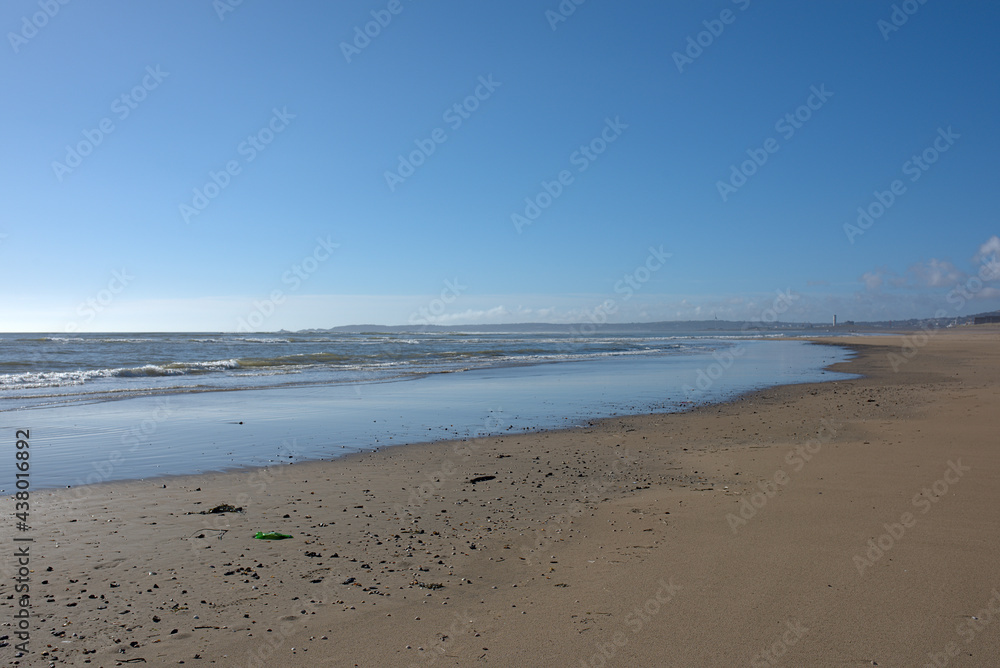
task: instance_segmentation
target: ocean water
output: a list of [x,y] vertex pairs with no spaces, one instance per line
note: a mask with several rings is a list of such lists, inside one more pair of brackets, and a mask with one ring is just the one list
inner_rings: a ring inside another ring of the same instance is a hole
[[[675,411],[771,385],[843,378],[823,367],[849,357],[847,350],[770,337],[751,338],[705,334],[576,337],[564,334],[468,333],[434,334],[162,334],[0,335],[0,438],[13,463],[14,430],[30,428],[32,487],[57,487],[331,458],[350,452],[397,444],[580,425],[589,419],[626,414]],[[13,464],[0,468],[0,490],[12,491]]]
[[693,337],[574,337],[563,335],[491,334],[395,334],[373,333],[310,335],[156,334],[0,335],[0,411],[32,407],[101,401],[155,394],[388,381],[476,369],[636,355],[670,355],[714,345]]

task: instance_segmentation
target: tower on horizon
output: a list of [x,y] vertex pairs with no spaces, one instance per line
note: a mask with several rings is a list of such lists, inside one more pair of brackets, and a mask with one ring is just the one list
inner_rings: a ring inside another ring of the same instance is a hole
[[836,327],[837,325],[837,317],[835,313],[833,316],[833,326]]

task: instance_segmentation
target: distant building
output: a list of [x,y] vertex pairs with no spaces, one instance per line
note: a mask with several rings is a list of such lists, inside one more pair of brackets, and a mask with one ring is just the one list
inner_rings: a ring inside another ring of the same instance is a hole
[[979,316],[974,318],[974,325],[987,324],[1000,324],[1000,315],[988,315],[984,316]]
[[837,317],[835,313],[833,316],[833,326],[836,327],[837,325]]

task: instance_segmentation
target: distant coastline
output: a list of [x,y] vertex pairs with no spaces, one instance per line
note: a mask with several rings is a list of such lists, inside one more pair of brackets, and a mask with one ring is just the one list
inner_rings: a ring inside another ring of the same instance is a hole
[[439,325],[435,324],[395,325],[364,324],[294,330],[279,330],[275,333],[319,334],[324,333],[396,333],[417,331],[422,333],[447,332],[500,333],[546,333],[579,335],[654,334],[666,333],[767,332],[807,331],[818,334],[895,332],[920,329],[934,329],[973,325],[977,319],[999,316],[999,312],[985,312],[965,316],[881,321],[845,321],[836,323],[738,321],[709,319],[705,320],[663,321],[643,323],[598,323],[594,322],[560,323],[531,322],[504,324]]

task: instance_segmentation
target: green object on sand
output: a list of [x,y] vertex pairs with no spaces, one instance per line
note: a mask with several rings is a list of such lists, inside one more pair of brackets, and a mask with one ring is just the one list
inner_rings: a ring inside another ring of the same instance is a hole
[[259,530],[253,538],[267,540],[275,540],[288,539],[293,537],[291,535],[283,534],[276,532],[259,532]]

